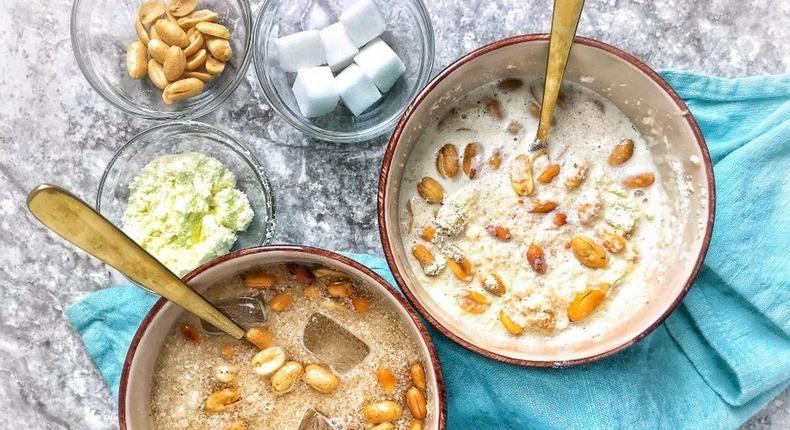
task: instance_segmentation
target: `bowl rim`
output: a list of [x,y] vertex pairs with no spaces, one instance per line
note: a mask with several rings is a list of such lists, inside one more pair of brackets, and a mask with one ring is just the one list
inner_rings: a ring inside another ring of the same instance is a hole
[[[290,125],[308,137],[338,143],[353,143],[372,139],[382,135],[393,129],[399,121],[401,117],[411,104],[411,102],[405,103],[385,121],[377,123],[367,128],[354,132],[342,132],[321,128],[313,125],[299,115],[293,115],[285,105],[270,76],[266,71],[265,61],[268,56],[257,49],[259,41],[264,37],[262,28],[264,15],[271,12],[272,7],[284,0],[265,0],[259,10],[254,23],[253,39],[252,44],[253,68],[264,98],[269,105]],[[424,25],[426,34],[422,41],[423,51],[416,84],[406,100],[413,100],[422,90],[431,77],[435,60],[435,35],[431,17],[425,4],[422,0],[403,0],[414,4],[419,12],[420,17]]]
[[567,367],[591,363],[613,355],[628,348],[655,330],[674,310],[687,294],[699,272],[709,247],[715,218],[715,183],[711,159],[703,136],[693,116],[685,103],[669,84],[650,67],[633,55],[599,40],[578,36],[574,37],[574,43],[596,48],[617,57],[629,63],[650,79],[673,100],[680,112],[684,112],[684,116],[693,134],[701,152],[706,173],[708,196],[705,232],[695,264],[678,296],[671,302],[658,318],[645,329],[619,345],[607,351],[593,355],[562,361],[520,359],[494,352],[479,346],[457,335],[436,319],[417,298],[397,265],[391,241],[387,234],[388,226],[385,214],[385,206],[390,197],[387,187],[387,183],[392,166],[395,149],[400,142],[400,138],[407,124],[418,107],[439,83],[465,64],[492,51],[517,44],[548,41],[550,35],[546,33],[531,33],[504,38],[478,48],[454,61],[439,73],[418,95],[409,106],[393,132],[386,148],[379,177],[377,211],[380,237],[387,262],[394,277],[409,301],[430,324],[447,337],[468,350],[493,360],[526,367],[537,367],[548,368]]
[[[245,145],[228,133],[210,124],[192,120],[178,120],[156,124],[137,133],[125,143],[115,152],[102,173],[97,191],[95,207],[97,212],[101,213],[101,201],[106,185],[106,181],[111,171],[120,157],[149,133],[162,129],[177,127],[183,127],[188,129],[216,135],[222,138],[230,149],[240,157],[253,170],[266,198],[265,208],[267,217],[263,234],[258,245],[266,245],[271,241],[276,221],[276,200],[270,180],[263,166],[251,150]],[[211,157],[211,154],[204,154]]]
[[198,118],[213,112],[232,95],[244,79],[252,58],[253,40],[253,16],[249,0],[235,0],[239,5],[242,12],[242,19],[248,30],[246,39],[242,42],[245,48],[241,63],[235,75],[227,87],[217,93],[203,104],[195,107],[175,110],[171,112],[157,111],[153,113],[143,111],[137,103],[130,103],[129,106],[124,106],[104,91],[95,81],[92,70],[82,58],[80,52],[77,34],[77,12],[79,5],[88,0],[74,0],[70,11],[69,32],[72,51],[76,62],[84,78],[95,92],[99,94],[109,104],[125,113],[144,119],[157,121],[188,120]]
[[[245,256],[278,252],[287,252],[328,258],[359,271],[370,277],[405,310],[416,327],[421,338],[428,351],[430,363],[434,370],[439,404],[437,409],[438,429],[442,430],[446,429],[447,415],[447,406],[444,381],[441,368],[436,349],[425,325],[421,320],[420,316],[409,304],[399,292],[382,277],[364,265],[352,259],[328,250],[316,247],[282,244],[274,245],[246,248],[213,259],[205,263],[183,277],[183,281],[187,283],[206,270],[230,260]],[[120,430],[128,430],[126,423],[126,401],[131,365],[142,337],[147,331],[154,319],[169,300],[160,297],[153,306],[146,314],[135,333],[128,350],[121,371],[117,404]]]

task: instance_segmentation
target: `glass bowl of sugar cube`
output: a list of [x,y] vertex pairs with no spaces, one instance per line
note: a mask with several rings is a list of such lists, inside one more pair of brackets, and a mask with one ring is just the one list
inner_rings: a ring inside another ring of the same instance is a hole
[[356,142],[374,138],[391,131],[411,101],[426,84],[431,74],[434,58],[434,36],[430,18],[422,0],[269,0],[262,6],[255,24],[253,54],[255,70],[267,101],[290,124],[309,137],[334,142]]

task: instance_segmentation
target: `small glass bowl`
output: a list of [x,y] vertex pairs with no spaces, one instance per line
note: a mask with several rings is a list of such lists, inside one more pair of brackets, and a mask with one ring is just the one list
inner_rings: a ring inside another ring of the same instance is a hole
[[345,2],[336,0],[327,1],[311,0],[267,0],[260,10],[255,25],[254,58],[255,70],[267,102],[293,126],[309,137],[336,142],[353,142],[371,139],[390,131],[395,125],[411,101],[427,82],[431,74],[434,58],[434,34],[429,14],[421,0],[375,1],[387,22],[387,29],[381,37],[403,60],[406,70],[396,83],[375,105],[359,116],[354,116],[341,102],[332,113],[316,118],[305,118],[301,114],[291,89],[296,74],[286,72],[280,68],[274,43],[275,38],[305,30],[319,30],[337,21]]
[[199,152],[216,159],[237,176],[237,188],[245,193],[254,212],[254,217],[247,230],[237,234],[238,238],[231,250],[236,250],[270,243],[274,225],[275,208],[274,199],[270,183],[260,164],[249,150],[225,132],[206,124],[190,121],[183,121],[157,125],[138,134],[118,150],[103,173],[98,190],[96,209],[117,226],[123,226],[123,215],[127,207],[130,194],[130,185],[145,166],[156,159],[165,155],[187,152]]
[[139,40],[134,29],[138,10],[144,0],[74,0],[71,16],[71,41],[77,63],[88,82],[105,100],[125,112],[145,119],[160,120],[191,119],[202,116],[214,110],[231,95],[243,79],[251,59],[252,35],[252,14],[248,0],[200,0],[197,6],[201,9],[209,9],[219,13],[219,22],[229,28],[232,35],[231,42],[233,56],[227,63],[224,72],[207,83],[204,92],[197,96],[167,106],[162,99],[162,91],[153,85],[148,78],[136,80],[129,76],[126,66],[126,48],[132,42]]

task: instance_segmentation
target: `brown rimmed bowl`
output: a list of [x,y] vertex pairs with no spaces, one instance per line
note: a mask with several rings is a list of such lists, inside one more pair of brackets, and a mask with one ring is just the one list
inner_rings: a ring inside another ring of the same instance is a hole
[[[582,85],[606,97],[625,113],[642,135],[660,142],[651,148],[654,157],[660,161],[659,169],[670,169],[668,160],[677,161],[694,197],[683,203],[683,216],[677,218],[676,257],[663,262],[667,270],[652,286],[655,292],[642,311],[617,328],[598,338],[583,340],[565,347],[540,344],[528,344],[485,334],[462,323],[435,302],[412,271],[401,236],[402,221],[399,206],[402,178],[410,155],[423,131],[461,95],[486,83],[512,76],[543,76],[548,50],[548,34],[530,34],[504,39],[482,47],[457,60],[436,76],[408,107],[389,140],[381,170],[378,191],[379,230],[386,258],[395,278],[409,300],[430,323],[444,334],[467,349],[492,359],[523,366],[560,367],[589,363],[614,354],[632,345],[660,325],[682,300],[692,284],[706,255],[713,227],[715,204],[713,168],[702,134],[687,107],[676,93],[656,72],[632,55],[600,41],[577,36],[571,53],[565,79]],[[679,207],[681,189],[677,184],[667,184],[670,201]],[[669,180],[678,175],[663,175]]]
[[[371,270],[348,258],[323,249],[285,245],[245,249],[211,260],[185,276],[184,281],[197,291],[203,291],[212,285],[229,277],[263,265],[291,262],[297,263],[316,264],[343,271],[362,281],[389,303],[420,347],[425,368],[428,387],[429,414],[425,422],[425,429],[444,430],[446,425],[446,405],[443,379],[435,349],[426,329],[417,315],[402,296],[382,278]],[[164,299],[160,299],[147,314],[132,341],[122,369],[118,399],[119,425],[122,430],[152,430],[150,414],[150,398],[155,364],[165,338],[173,325],[184,312],[180,307]]]

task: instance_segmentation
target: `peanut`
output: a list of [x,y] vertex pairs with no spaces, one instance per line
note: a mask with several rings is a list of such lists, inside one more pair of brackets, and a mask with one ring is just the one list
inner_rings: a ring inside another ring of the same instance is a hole
[[417,187],[418,194],[427,202],[433,204],[438,204],[443,202],[444,194],[443,188],[439,182],[430,177],[423,177],[418,184]]
[[234,422],[227,426],[224,430],[247,430],[247,426],[245,422],[243,421],[234,421]]
[[230,32],[227,27],[223,26],[223,25],[211,22],[200,22],[194,27],[202,34],[216,37],[227,40],[231,38]]
[[203,72],[197,71],[188,71],[184,73],[184,77],[189,78],[194,78],[199,80],[203,82],[207,82],[214,78],[216,76],[211,74]]
[[251,365],[255,373],[261,376],[267,376],[272,374],[285,364],[286,356],[284,349],[278,346],[272,346],[257,353],[251,360]]
[[443,146],[437,153],[436,166],[437,170],[441,176],[451,178],[457,175],[459,168],[459,159],[457,150],[455,145],[448,143]]
[[147,0],[142,4],[138,10],[138,17],[142,24],[146,25],[150,24],[160,17],[165,14],[165,9],[163,5],[160,0]]
[[327,394],[336,390],[341,382],[340,378],[324,365],[316,364],[311,364],[305,367],[303,379],[308,385],[320,393]]
[[204,10],[200,10],[194,11],[185,16],[178,19],[178,25],[185,29],[187,29],[195,26],[201,22],[216,22],[220,16],[217,13],[210,10],[202,9]]
[[160,40],[155,39],[148,42],[148,51],[153,59],[154,59],[161,64],[163,64],[167,56],[169,46]]
[[423,430],[423,424],[421,420],[413,420],[409,425],[407,429],[408,430]]
[[137,34],[139,41],[146,45],[148,45],[152,39],[152,38],[146,30],[142,22],[138,19],[135,24],[135,30]]
[[391,422],[399,419],[402,415],[403,411],[400,405],[394,401],[386,400],[384,401],[380,401],[368,404],[363,409],[363,414],[366,420],[374,424],[378,424],[386,422]]
[[420,389],[425,390],[427,386],[426,383],[426,378],[424,368],[420,362],[416,362],[411,365],[409,370],[411,379],[414,385]]
[[478,292],[470,290],[467,290],[457,296],[457,300],[460,307],[471,314],[481,314],[487,310],[490,305],[487,298],[482,294]]
[[532,194],[534,188],[534,184],[532,176],[532,163],[530,157],[525,154],[520,154],[512,161],[510,174],[512,187],[518,196],[526,196]]
[[464,150],[462,167],[464,172],[470,179],[474,179],[476,177],[478,169],[478,156],[480,152],[479,144],[473,142],[466,145]]
[[282,395],[291,391],[295,388],[299,379],[302,375],[304,370],[303,366],[299,362],[293,361],[287,362],[274,373],[271,378],[272,391],[276,394]]
[[171,0],[170,6],[168,9],[169,13],[176,17],[182,17],[187,15],[195,9],[197,5],[197,0]]
[[436,234],[436,230],[433,226],[429,225],[424,227],[419,237],[427,242],[433,242],[434,239]]
[[183,74],[186,67],[186,58],[182,49],[177,46],[171,46],[168,50],[163,64],[164,74],[168,81],[172,82],[178,79]]
[[276,295],[272,298],[269,304],[271,309],[276,312],[281,312],[287,309],[294,301],[294,296],[290,293],[284,292]]
[[147,74],[147,49],[144,43],[140,41],[134,41],[127,48],[127,55],[126,59],[127,69],[130,77],[134,79],[141,79]]
[[227,389],[220,390],[210,394],[204,402],[203,407],[204,410],[209,413],[218,413],[226,411],[235,405],[240,399],[240,391],[236,388],[225,388]]
[[273,345],[274,341],[274,335],[267,329],[263,327],[251,327],[245,334],[245,338],[250,342],[261,350],[268,348]]
[[169,83],[164,73],[163,66],[155,59],[153,58],[148,61],[148,76],[151,81],[157,88],[161,89],[165,89]]
[[265,272],[259,271],[257,272],[250,272],[246,273],[243,277],[243,284],[245,288],[258,289],[266,289],[274,287],[276,284],[276,278],[272,275]]
[[392,423],[388,422],[385,422],[370,428],[369,430],[395,430],[396,428]]
[[391,370],[385,367],[380,367],[377,371],[377,380],[383,392],[388,394],[392,394],[396,391],[397,381],[395,376]]
[[187,59],[186,58],[186,63],[185,68],[190,71],[195,70],[204,65],[207,59],[206,49],[200,49],[193,55]]
[[596,289],[593,289],[577,294],[574,299],[567,308],[567,314],[570,321],[577,322],[586,318],[600,305],[606,296],[606,292]]
[[608,258],[605,249],[596,243],[589,237],[581,235],[577,235],[572,238],[570,242],[570,246],[578,260],[585,266],[596,269],[608,267]]
[[608,162],[611,166],[617,166],[622,164],[629,160],[632,156],[634,151],[634,141],[630,139],[624,139],[620,144],[616,145],[609,157]]
[[170,83],[163,92],[163,101],[167,104],[171,104],[200,94],[204,88],[204,83],[199,79],[188,77],[190,78],[183,79]]
[[217,75],[221,74],[224,70],[225,66],[225,62],[220,61],[214,58],[213,56],[209,55],[206,59],[205,67],[207,72],[213,75]]
[[426,417],[427,411],[426,399],[421,391],[415,387],[410,387],[407,391],[405,397],[406,403],[409,410],[414,418],[420,420],[424,419]]
[[188,35],[190,42],[188,46],[184,48],[184,54],[187,56],[191,56],[204,46],[205,42],[204,36],[200,32],[195,31]]
[[220,61],[226,62],[231,58],[232,54],[232,49],[230,44],[228,40],[219,38],[211,37],[206,37],[206,46],[213,57]]
[[474,268],[471,262],[465,257],[462,257],[457,261],[450,259],[447,260],[447,265],[456,277],[458,279],[464,282],[471,282],[474,272]]
[[154,26],[160,39],[164,42],[171,46],[177,46],[181,48],[186,48],[190,42],[184,30],[178,25],[167,20],[158,20]]

